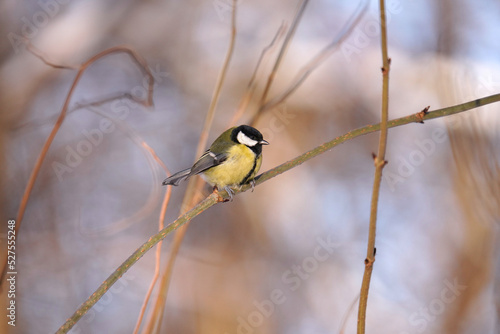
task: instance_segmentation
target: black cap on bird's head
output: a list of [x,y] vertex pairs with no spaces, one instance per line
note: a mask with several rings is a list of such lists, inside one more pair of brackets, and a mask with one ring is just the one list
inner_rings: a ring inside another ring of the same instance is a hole
[[269,143],[263,139],[263,135],[256,129],[250,126],[246,125],[241,125],[234,128],[231,134],[231,140],[234,142],[245,145],[251,149],[258,154],[260,154],[262,150],[262,145],[268,145]]

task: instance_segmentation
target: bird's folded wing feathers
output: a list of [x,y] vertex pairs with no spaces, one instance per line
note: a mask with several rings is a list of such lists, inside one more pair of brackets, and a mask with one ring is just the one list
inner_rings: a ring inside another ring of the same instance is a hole
[[165,179],[162,184],[165,185],[172,185],[176,186],[182,181],[192,176],[200,173],[212,167],[219,165],[227,159],[227,154],[224,153],[216,154],[208,150],[195,162],[192,168],[189,168],[176,173]]
[[162,183],[162,185],[172,185],[176,186],[182,181],[188,178],[191,174],[191,169],[189,168],[184,170],[183,170],[176,173],[165,179]]
[[208,149],[196,162],[191,169],[191,175],[199,174],[200,173],[208,169],[216,166],[219,165],[227,159],[227,154],[223,153],[216,154],[212,152]]

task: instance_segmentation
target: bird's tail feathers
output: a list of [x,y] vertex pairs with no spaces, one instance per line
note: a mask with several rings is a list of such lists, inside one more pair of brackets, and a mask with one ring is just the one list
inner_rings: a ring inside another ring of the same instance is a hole
[[189,168],[184,170],[183,170],[176,173],[165,179],[162,183],[162,185],[171,185],[176,186],[181,182],[185,180],[191,176],[191,169]]

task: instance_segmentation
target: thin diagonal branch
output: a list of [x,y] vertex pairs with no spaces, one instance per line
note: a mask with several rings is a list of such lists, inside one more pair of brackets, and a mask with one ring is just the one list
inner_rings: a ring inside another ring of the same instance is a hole
[[[137,334],[140,328],[141,323],[144,316],[151,296],[157,281],[160,276],[161,258],[161,254],[162,240],[157,245],[156,249],[155,260],[155,271],[151,282],[143,302],[133,334]],[[165,191],[165,195],[161,207],[158,224],[159,226],[158,230],[160,231],[164,229],[164,221],[168,205],[169,204],[172,191],[172,187],[170,187]],[[155,151],[145,142],[142,142],[143,147],[148,151],[167,173],[168,176],[170,173],[161,159],[157,155]]]
[[329,58],[350,35],[354,28],[356,27],[366,11],[368,7],[369,1],[365,0],[362,0],[355,11],[344,25],[342,29],[330,44],[327,45],[306,64],[302,68],[297,74],[287,89],[282,93],[273,98],[262,106],[260,111],[261,113],[267,110],[274,108],[285,100],[300,87],[300,86],[316,68],[325,62],[327,58]]
[[218,196],[215,194],[211,194],[194,208],[179,218],[152,237],[138,249],[114,272],[109,276],[84,304],[82,304],[72,317],[69,318],[64,325],[60,327],[57,333],[67,333],[76,323],[104,294],[123,274],[149,250],[155,245],[166,237],[170,232],[175,230],[198,215],[199,214],[215,204],[218,200]]
[[228,128],[236,125],[237,121],[242,117],[246,109],[252,98],[257,87],[257,78],[260,70],[266,58],[276,45],[286,31],[286,24],[283,22],[280,26],[273,39],[270,44],[263,49],[255,67],[254,71],[248,84],[244,95],[239,105],[237,110],[234,114],[229,124]]
[[[153,236],[141,246],[108,277],[100,286],[75,312],[59,329],[57,333],[67,333],[76,323],[111,287],[114,283],[152,247],[170,233],[212,206],[224,200],[230,198],[225,190],[218,193],[213,193],[207,197],[188,212],[180,217]],[[373,125],[368,125],[351,131],[319,146],[258,176],[255,185],[257,186],[287,171],[300,165],[305,162],[330,150],[336,146],[354,138],[371,133],[379,131],[381,127],[381,123]],[[387,122],[387,128],[391,128],[404,125],[411,123],[422,123],[423,121],[455,114],[496,102],[500,102],[500,94],[496,94],[462,104],[437,110],[432,112],[421,112]],[[239,190],[235,190],[235,195],[248,190],[253,187],[247,184]]]
[[[261,112],[261,110],[265,103],[267,99],[268,94],[282,60],[290,44],[299,23],[309,1],[310,0],[303,0],[298,9],[290,27],[286,35],[279,53],[276,60],[273,68],[269,76],[265,87],[259,103],[259,110],[257,113],[256,118]],[[255,124],[255,119],[251,122]]]
[[59,69],[63,69],[78,70],[78,66],[70,65],[66,65],[58,64],[50,60],[49,60],[47,56],[43,54],[43,52],[33,45],[29,39],[28,38],[24,38],[24,42],[28,51],[38,58],[47,65],[54,68]]
[[[160,275],[161,255],[161,251],[162,241],[160,241],[157,247],[155,257],[155,271],[151,282],[141,307],[136,325],[134,329],[133,334],[137,334],[139,331],[141,323],[143,318],[152,293]],[[162,230],[164,227],[164,219],[169,201],[170,201],[171,192],[171,186],[166,191],[162,204],[159,222],[159,230]]]

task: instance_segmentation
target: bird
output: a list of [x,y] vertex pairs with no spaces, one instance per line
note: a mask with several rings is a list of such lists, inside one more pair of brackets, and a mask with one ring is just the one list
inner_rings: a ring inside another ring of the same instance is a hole
[[217,191],[222,188],[227,191],[231,202],[233,199],[234,192],[232,188],[239,188],[246,183],[250,183],[253,191],[255,184],[254,178],[262,165],[262,146],[269,144],[258,130],[248,125],[240,125],[231,128],[222,133],[212,144],[208,150],[196,161],[192,167],[180,171],[165,179],[161,184],[176,186],[181,182],[193,176],[198,174]]

